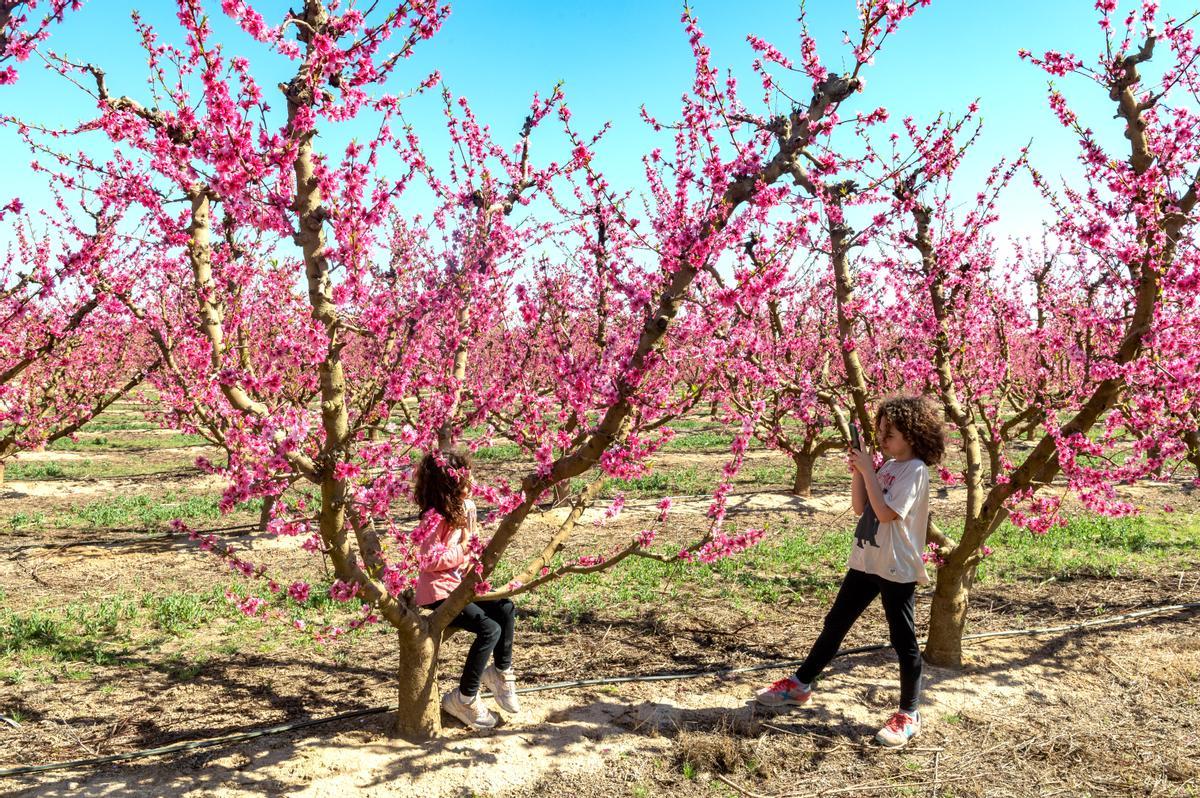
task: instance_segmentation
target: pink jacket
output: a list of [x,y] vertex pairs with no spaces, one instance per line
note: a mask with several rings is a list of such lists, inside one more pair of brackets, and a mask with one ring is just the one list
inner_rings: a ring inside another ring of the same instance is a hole
[[424,606],[446,598],[461,582],[463,577],[463,567],[467,559],[466,543],[472,534],[477,533],[476,507],[469,498],[463,503],[468,523],[467,528],[456,528],[443,520],[421,546],[420,561],[425,564],[418,576],[415,592],[415,601],[418,606]]

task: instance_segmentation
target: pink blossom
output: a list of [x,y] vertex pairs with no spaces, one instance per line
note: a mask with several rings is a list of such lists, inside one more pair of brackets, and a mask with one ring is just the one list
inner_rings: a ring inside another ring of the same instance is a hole
[[289,586],[287,592],[290,597],[297,602],[304,602],[308,600],[310,590],[310,586],[307,582],[296,581]]

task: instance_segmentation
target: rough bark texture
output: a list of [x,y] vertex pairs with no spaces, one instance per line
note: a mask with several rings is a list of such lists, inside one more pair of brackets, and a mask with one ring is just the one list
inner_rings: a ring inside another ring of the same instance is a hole
[[[443,625],[433,627],[412,608],[393,599],[379,581],[371,577],[383,568],[380,543],[372,522],[352,526],[346,510],[346,481],[334,477],[334,466],[344,456],[350,429],[347,386],[341,355],[344,327],[334,302],[324,225],[328,217],[317,178],[313,141],[316,132],[311,130],[298,134],[294,161],[295,195],[293,206],[297,224],[295,240],[302,251],[312,317],[324,327],[329,345],[318,367],[320,380],[320,408],[325,441],[308,477],[320,486],[319,532],[338,579],[358,586],[359,595],[377,608],[381,616],[398,630],[401,654],[398,678],[401,703],[394,728],[412,738],[436,735],[440,728],[435,686],[437,645]],[[316,104],[315,87],[306,65],[302,65],[290,83],[281,87],[287,102],[289,123],[294,126],[301,110]],[[323,31],[330,20],[322,0],[306,0],[302,21],[313,31]],[[300,39],[313,49],[312,37],[301,28]]]
[[854,407],[854,417],[857,421],[864,445],[871,445],[874,438],[874,427],[867,405],[867,389],[864,369],[854,344],[853,320],[846,309],[853,301],[853,279],[850,272],[849,255],[850,242],[853,232],[850,227],[842,223],[830,223],[829,228],[831,251],[831,259],[835,280],[835,294],[837,317],[838,335],[847,388],[850,392]]
[[397,670],[397,690],[398,710],[391,720],[390,733],[408,740],[419,741],[435,738],[441,733],[440,704],[437,688],[437,662],[440,643],[438,638],[425,634],[410,634],[402,630],[398,632],[399,663]]
[[928,641],[923,656],[932,664],[950,667],[962,667],[962,638],[965,631],[970,594],[975,574],[975,565],[966,565],[960,562],[949,562],[938,569],[934,594],[931,606]]
[[[1187,446],[1187,460],[1195,467],[1198,477],[1200,477],[1200,431],[1193,429],[1189,429],[1184,434],[1184,441]],[[0,482],[2,482],[2,471],[0,471]]]
[[795,471],[792,490],[793,494],[804,497],[810,497],[813,479],[813,471],[816,457],[807,453],[801,452],[793,454],[792,458],[795,465]]
[[268,495],[263,497],[262,503],[262,507],[260,511],[258,527],[260,532],[266,532],[270,521],[273,508],[279,498],[275,495]]
[[1003,444],[989,441],[986,447],[989,461],[988,476],[987,483],[988,487],[994,487],[998,482],[998,477],[1002,474],[1003,470],[1001,455],[1002,453],[1001,448]]

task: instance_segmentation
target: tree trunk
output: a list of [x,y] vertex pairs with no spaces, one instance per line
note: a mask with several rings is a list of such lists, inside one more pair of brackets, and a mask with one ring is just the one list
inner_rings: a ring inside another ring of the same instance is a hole
[[273,508],[277,501],[278,496],[272,494],[263,497],[262,507],[261,507],[258,527],[260,532],[266,532],[270,521]]
[[390,734],[412,741],[423,741],[437,738],[441,731],[441,718],[440,697],[437,687],[437,666],[439,642],[427,633],[415,633],[410,636],[401,630],[398,634],[399,662],[397,673],[397,689],[398,709],[390,728]]
[[2,461],[0,461],[0,486],[5,485],[5,472],[6,464]]
[[[1184,440],[1188,448],[1186,457],[1189,461],[1196,469],[1198,478],[1200,475],[1200,431],[1193,429],[1189,429],[1184,434]],[[0,463],[0,484],[3,484],[3,465]]]
[[[1156,459],[1161,457],[1161,446],[1156,443],[1152,445],[1147,453],[1149,458]],[[1153,472],[1153,477],[1157,480],[1162,480],[1164,474],[1165,462],[1160,461],[1158,465]]]
[[952,556],[950,561],[937,570],[935,591],[931,608],[928,639],[924,652],[925,660],[937,666],[953,668],[963,667],[962,648],[962,639],[965,629],[970,592],[975,576],[975,566],[963,566]]
[[989,441],[986,445],[989,461],[989,471],[987,484],[992,487],[996,486],[998,477],[1001,473],[1002,469],[1001,455],[1003,444],[1002,442]]
[[811,491],[814,465],[816,459],[813,455],[801,452],[792,456],[796,469],[793,484],[792,493],[798,496],[811,497]]

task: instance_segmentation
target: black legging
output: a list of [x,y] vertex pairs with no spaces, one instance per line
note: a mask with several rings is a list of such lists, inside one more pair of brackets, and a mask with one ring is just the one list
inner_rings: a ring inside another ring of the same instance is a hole
[[811,684],[834,657],[850,628],[876,596],[880,595],[889,627],[890,641],[899,658],[901,685],[900,709],[910,714],[916,711],[919,703],[923,665],[916,632],[914,609],[915,583],[896,583],[875,575],[852,569],[847,572],[837,596],[824,621],[824,627],[795,676],[802,682]]
[[[515,608],[513,602],[507,599],[477,601],[469,605],[449,624],[476,635],[467,656],[459,687],[461,694],[468,697],[478,694],[482,675],[486,667],[489,656],[493,654],[496,667],[500,670],[507,670],[511,665],[515,623]],[[425,606],[432,609],[437,607],[443,602],[440,600]]]

